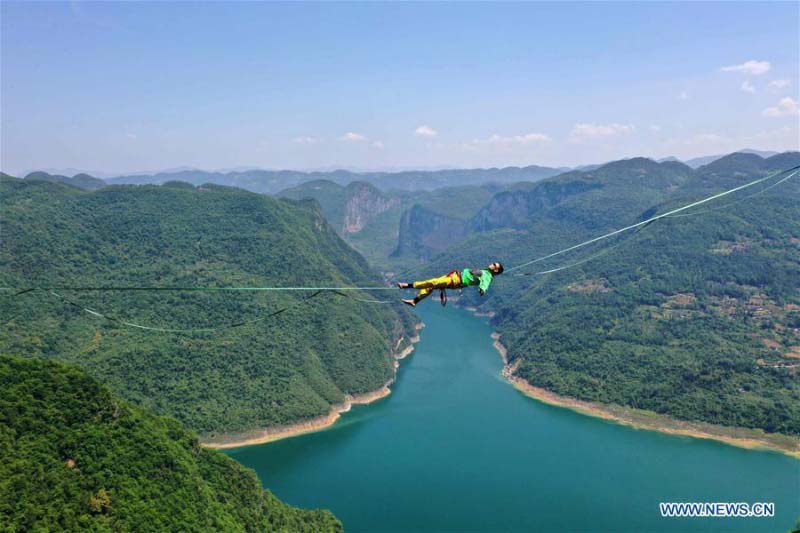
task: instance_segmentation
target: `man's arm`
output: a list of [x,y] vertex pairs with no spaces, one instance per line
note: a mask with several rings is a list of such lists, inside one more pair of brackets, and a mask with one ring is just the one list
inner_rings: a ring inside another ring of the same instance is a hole
[[482,296],[488,289],[493,280],[492,274],[488,271],[483,270],[481,273],[479,284],[479,292]]

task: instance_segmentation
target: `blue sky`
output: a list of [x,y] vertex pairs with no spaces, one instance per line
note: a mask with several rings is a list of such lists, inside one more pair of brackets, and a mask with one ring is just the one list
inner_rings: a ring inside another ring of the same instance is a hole
[[772,150],[798,149],[798,114],[800,3],[288,3],[1,3],[2,45],[0,71],[0,162],[4,171],[15,173],[36,168],[72,168],[110,173],[188,166],[210,169],[252,166],[267,168],[401,168],[450,166],[577,165],[639,155],[693,157],[749,147]]

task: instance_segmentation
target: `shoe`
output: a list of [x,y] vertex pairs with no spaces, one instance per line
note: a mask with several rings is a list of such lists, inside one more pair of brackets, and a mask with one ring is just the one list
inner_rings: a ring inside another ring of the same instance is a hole
[[401,289],[405,289],[412,288],[412,284],[411,283],[399,282],[397,283],[397,287]]
[[406,299],[402,300],[403,303],[412,307],[416,307],[416,303],[413,299],[405,300]]

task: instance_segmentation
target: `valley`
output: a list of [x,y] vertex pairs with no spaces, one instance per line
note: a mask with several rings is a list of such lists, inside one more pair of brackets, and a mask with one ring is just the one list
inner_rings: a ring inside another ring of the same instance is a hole
[[[492,374],[541,402],[591,416],[569,422],[592,427],[594,418],[663,434],[714,440],[754,449],[774,449],[796,458],[800,452],[796,350],[800,344],[798,185],[791,180],[773,194],[757,194],[732,210],[712,210],[699,216],[665,219],[637,232],[540,267],[574,266],[545,276],[512,273],[499,277],[483,300],[468,291],[452,294],[453,305],[488,317],[504,365],[480,363],[488,351],[476,350],[469,368],[484,369],[472,378],[452,364],[443,369],[457,386],[412,393],[404,392],[404,366],[431,355],[430,350],[406,358],[420,340],[421,318],[434,323],[421,337],[437,346],[437,356],[471,353],[472,348],[447,340],[449,324],[484,332],[460,309],[433,310],[430,302],[414,313],[402,306],[371,303],[377,295],[264,293],[71,291],[69,286],[377,286],[402,278],[425,277],[456,266],[485,264],[499,257],[509,265],[652,215],[787,165],[800,164],[800,153],[786,153],[768,158],[736,153],[694,170],[680,163],[631,159],[531,182],[451,187],[429,191],[383,191],[368,183],[307,182],[272,197],[212,184],[115,185],[83,190],[88,181],[2,177],[4,247],[0,255],[2,285],[64,288],[3,295],[2,353],[35,361],[59,360],[79,366],[136,408],[175,418],[203,448],[219,448],[259,472],[263,484],[294,505],[329,508],[349,527],[371,529],[369,515],[356,515],[330,494],[354,490],[325,482],[300,499],[271,455],[323,453],[345,428],[369,427],[389,405],[412,401],[416,411],[449,414],[423,428],[388,417],[398,442],[418,439],[437,425],[454,428],[456,412],[471,421],[484,410],[482,428],[497,437],[510,429],[492,426],[520,409],[507,383],[493,404]],[[638,448],[652,438],[627,429],[613,435]],[[407,447],[390,453],[397,462],[413,465],[421,459]],[[129,320],[176,331],[161,333],[124,327]],[[266,506],[287,517],[297,512],[274,499]],[[415,528],[438,523],[423,511]],[[671,454],[669,440],[647,455]],[[387,447],[377,435],[362,444]],[[472,517],[487,527],[506,522]],[[774,499],[796,498],[783,487]],[[360,495],[361,504],[387,494]],[[100,308],[107,319],[81,311]],[[408,528],[412,523],[396,517],[393,524]],[[337,468],[353,463],[354,458],[343,456]],[[390,289],[376,301],[397,296]],[[501,444],[482,438],[483,447]],[[646,525],[648,510],[637,511]],[[321,529],[340,527],[332,520]]]

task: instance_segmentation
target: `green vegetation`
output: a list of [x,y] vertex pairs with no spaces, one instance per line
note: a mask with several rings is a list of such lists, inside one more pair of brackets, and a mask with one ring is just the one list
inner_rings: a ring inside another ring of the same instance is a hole
[[306,511],[287,506],[261,487],[255,473],[220,453],[200,447],[196,436],[172,419],[161,417],[114,397],[108,389],[78,369],[60,363],[0,356],[0,476],[0,531],[189,531],[279,531],[304,532],[342,531],[341,524],[327,511]]
[[[686,419],[800,435],[800,330],[797,325],[800,317],[800,179],[793,179],[776,189],[727,209],[686,217],[661,220],[641,232],[531,266],[521,272],[542,270],[586,259],[617,243],[621,245],[590,262],[547,276],[503,276],[486,300],[465,292],[464,303],[497,312],[494,320],[520,376],[533,384],[566,396],[645,409]],[[695,171],[678,163],[657,163],[641,159],[616,162],[589,172],[573,172],[548,181],[499,193],[474,219],[485,227],[431,263],[431,272],[465,264],[482,264],[496,258],[513,265],[681,205],[773,170],[800,164],[800,153],[763,158],[736,153]],[[563,194],[570,185],[575,194]],[[580,183],[597,186],[579,188]]]
[[[314,180],[280,192],[279,196],[298,200],[313,199],[319,202],[326,220],[334,227],[347,242],[367,258],[371,264],[384,270],[402,269],[415,264],[420,257],[428,257],[434,253],[443,250],[463,235],[468,220],[484,206],[501,187],[493,185],[447,187],[429,191],[404,191],[396,189],[385,193],[367,182],[354,182],[344,186],[325,180]],[[412,228],[425,226],[430,218],[446,221],[446,232],[427,231],[422,234],[415,233]],[[420,220],[415,214],[423,214]],[[410,243],[406,250],[404,242]],[[422,243],[419,247],[411,243]]]
[[[77,364],[132,402],[174,417],[202,434],[239,431],[294,422],[324,414],[347,395],[378,389],[393,376],[395,343],[412,328],[414,318],[403,310],[361,302],[325,292],[302,304],[312,294],[291,292],[78,292],[65,290],[57,293],[82,305],[131,322],[169,328],[206,328],[255,320],[291,304],[289,309],[273,318],[222,331],[185,334],[160,333],[133,329],[90,315],[48,291],[37,291],[18,296],[0,293],[0,351],[13,355],[59,359]],[[281,200],[220,186],[113,186],[89,193],[61,184],[4,177],[0,182],[2,246],[0,250],[0,285],[8,287],[51,286],[293,286],[381,284],[363,258],[346,245],[326,223],[316,203]]]
[[733,213],[709,215],[706,219],[665,220],[609,255],[571,272],[561,272],[533,286],[508,309],[516,316],[500,330],[507,333],[512,356],[524,358],[517,373],[531,383],[565,395],[588,400],[632,406],[687,419],[800,435],[800,385],[797,361],[790,357],[792,346],[800,344],[800,338],[789,322],[800,301],[796,283],[800,276],[800,247],[791,240],[800,237],[798,223],[792,229],[784,221],[797,218],[797,199],[758,199]]
[[46,172],[39,171],[28,174],[25,178],[26,180],[45,181],[56,183],[63,183],[74,186],[81,189],[88,190],[96,190],[104,187],[108,184],[102,180],[83,173],[70,177],[50,174]]

